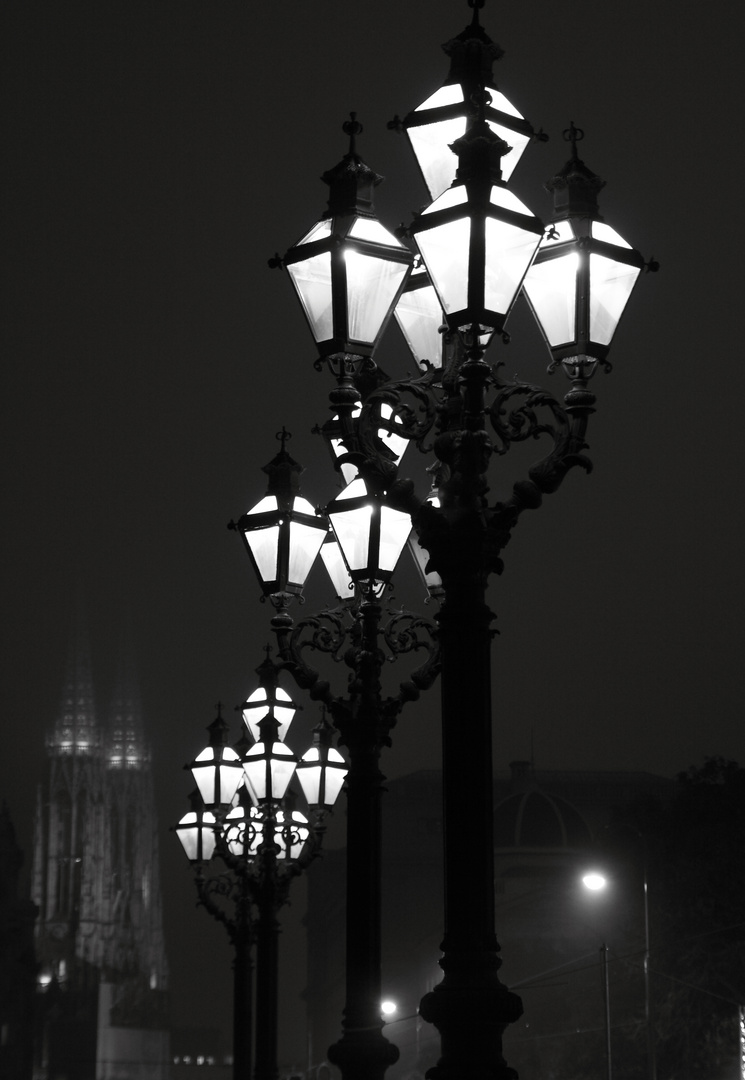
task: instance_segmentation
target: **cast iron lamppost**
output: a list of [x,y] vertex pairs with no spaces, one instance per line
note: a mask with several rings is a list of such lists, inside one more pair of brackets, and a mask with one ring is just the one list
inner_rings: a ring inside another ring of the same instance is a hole
[[[624,824],[620,827],[631,832],[640,840],[643,849],[642,880],[644,935],[643,971],[644,985],[644,1008],[646,1039],[648,1080],[657,1080],[655,1037],[654,1033],[650,976],[650,932],[648,886],[648,866],[649,862],[646,837],[632,826]],[[591,891],[596,892],[604,890],[608,887],[609,879],[602,870],[595,869],[583,874],[582,881],[584,886]]]
[[[288,695],[277,686],[275,667],[268,658],[258,669],[260,686],[241,707],[246,726],[257,741],[247,747],[247,737],[239,742],[241,753],[226,745],[227,726],[220,713],[210,726],[210,742],[189,767],[199,788],[191,798],[192,808],[174,828],[193,867],[199,902],[226,928],[234,948],[234,1075],[237,1080],[248,1080],[251,1074],[252,1042],[252,946],[256,946],[256,1035],[255,1080],[273,1080],[277,1077],[278,979],[278,912],[287,900],[292,879],[304,870],[321,848],[325,813],[331,809],[343,785],[346,769],[342,756],[331,746],[332,730],[325,717],[313,732],[313,744],[299,761],[282,740],[296,709]],[[311,820],[295,808],[295,799],[288,789],[293,776],[297,777],[310,810]],[[222,873],[208,876],[203,868],[217,855],[226,868]]]
[[[591,470],[584,437],[596,400],[588,385],[599,367],[609,370],[608,351],[620,317],[642,268],[656,269],[601,219],[596,198],[602,182],[577,155],[582,131],[570,125],[571,158],[547,185],[554,195],[554,221],[547,229],[506,184],[519,154],[536,134],[495,85],[491,69],[500,52],[478,24],[482,0],[470,0],[472,24],[445,47],[451,58],[451,71],[442,89],[393,126],[407,132],[434,201],[404,230],[390,234],[374,215],[371,193],[380,180],[358,156],[355,139],[362,129],[352,114],[349,153],[323,179],[330,185],[329,211],[274,265],[286,267],[318,347],[317,370],[327,367],[336,381],[330,396],[332,419],[322,427],[346,486],[319,517],[330,524],[334,540],[314,538],[347,606],[293,623],[287,607],[303,584],[285,571],[281,545],[272,540],[266,569],[255,556],[264,524],[251,511],[231,526],[241,532],[276,612],[271,622],[279,644],[279,662],[315,699],[324,700],[351,758],[348,785],[347,976],[342,1038],[328,1053],[347,1079],[379,1080],[396,1053],[380,1032],[379,845],[380,751],[403,704],[441,672],[445,870],[445,927],[441,983],[421,1001],[420,1013],[440,1032],[443,1054],[428,1076],[438,1080],[481,1074],[505,1080],[515,1075],[502,1057],[502,1032],[521,1014],[521,1001],[499,981],[500,954],[495,932],[492,815],[491,622],[485,591],[490,575],[502,571],[501,553],[523,511],[537,508],[575,465]],[[381,593],[392,575],[411,526],[431,588],[443,601],[436,619],[438,650],[393,699],[382,695],[380,636],[394,653],[427,645],[415,636],[424,623],[408,613],[383,631]],[[521,289],[528,299],[550,351],[552,371],[560,367],[572,385],[561,401],[529,383],[504,380],[484,356],[494,336],[505,338],[505,323]],[[489,501],[488,466],[516,443],[545,435],[551,447],[503,501]],[[389,379],[373,356],[393,309],[421,370],[413,378]],[[337,652],[351,639],[343,656],[353,671],[347,698],[338,698],[307,663],[305,647]],[[399,477],[401,453],[388,446],[392,435],[434,456],[431,493],[422,499],[414,482]],[[282,444],[283,499],[297,495],[297,467]],[[415,268],[405,238],[419,249]]]

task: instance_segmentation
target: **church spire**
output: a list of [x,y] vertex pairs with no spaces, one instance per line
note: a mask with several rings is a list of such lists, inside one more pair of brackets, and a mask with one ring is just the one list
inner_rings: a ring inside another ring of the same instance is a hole
[[130,633],[125,633],[120,653],[116,684],[110,707],[107,731],[106,757],[109,768],[142,768],[149,760],[144,734],[139,684]]
[[100,733],[97,723],[91,666],[89,637],[85,618],[80,602],[74,616],[64,685],[60,709],[49,742],[49,749],[54,756],[77,756],[88,757],[96,755],[100,747]]

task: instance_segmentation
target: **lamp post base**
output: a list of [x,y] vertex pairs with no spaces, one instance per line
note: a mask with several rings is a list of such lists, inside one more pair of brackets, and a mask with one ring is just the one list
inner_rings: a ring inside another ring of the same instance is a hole
[[380,1030],[368,1029],[346,1030],[340,1040],[328,1048],[328,1060],[338,1067],[346,1080],[383,1080],[386,1069],[396,1063],[399,1057],[399,1048],[387,1040]]
[[517,1080],[518,1073],[506,1063],[502,1051],[502,1036],[507,1026],[519,1019],[523,1011],[522,1000],[502,984],[490,964],[485,966],[483,957],[464,956],[448,959],[448,970],[443,981],[422,999],[419,1012],[422,1018],[436,1027],[441,1037],[441,1058],[425,1075],[430,1080]]

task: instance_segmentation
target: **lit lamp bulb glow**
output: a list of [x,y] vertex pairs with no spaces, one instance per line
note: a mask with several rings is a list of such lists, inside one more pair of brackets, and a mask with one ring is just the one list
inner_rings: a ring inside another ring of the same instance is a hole
[[582,882],[585,888],[594,892],[603,890],[607,885],[607,879],[603,874],[597,871],[591,871],[583,875]]

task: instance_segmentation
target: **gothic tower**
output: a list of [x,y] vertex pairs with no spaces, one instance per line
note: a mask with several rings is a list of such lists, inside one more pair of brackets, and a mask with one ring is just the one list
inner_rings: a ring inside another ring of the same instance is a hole
[[166,973],[158,868],[158,845],[150,756],[144,736],[141,707],[131,660],[123,659],[107,723],[101,723],[96,709],[87,636],[79,621],[72,638],[60,710],[47,739],[47,757],[37,804],[34,847],[33,898],[38,906],[37,953],[40,965],[40,1028],[37,1040],[37,1080],[63,1075],[69,1080],[129,1080],[166,1078],[168,1050],[165,1010]]

